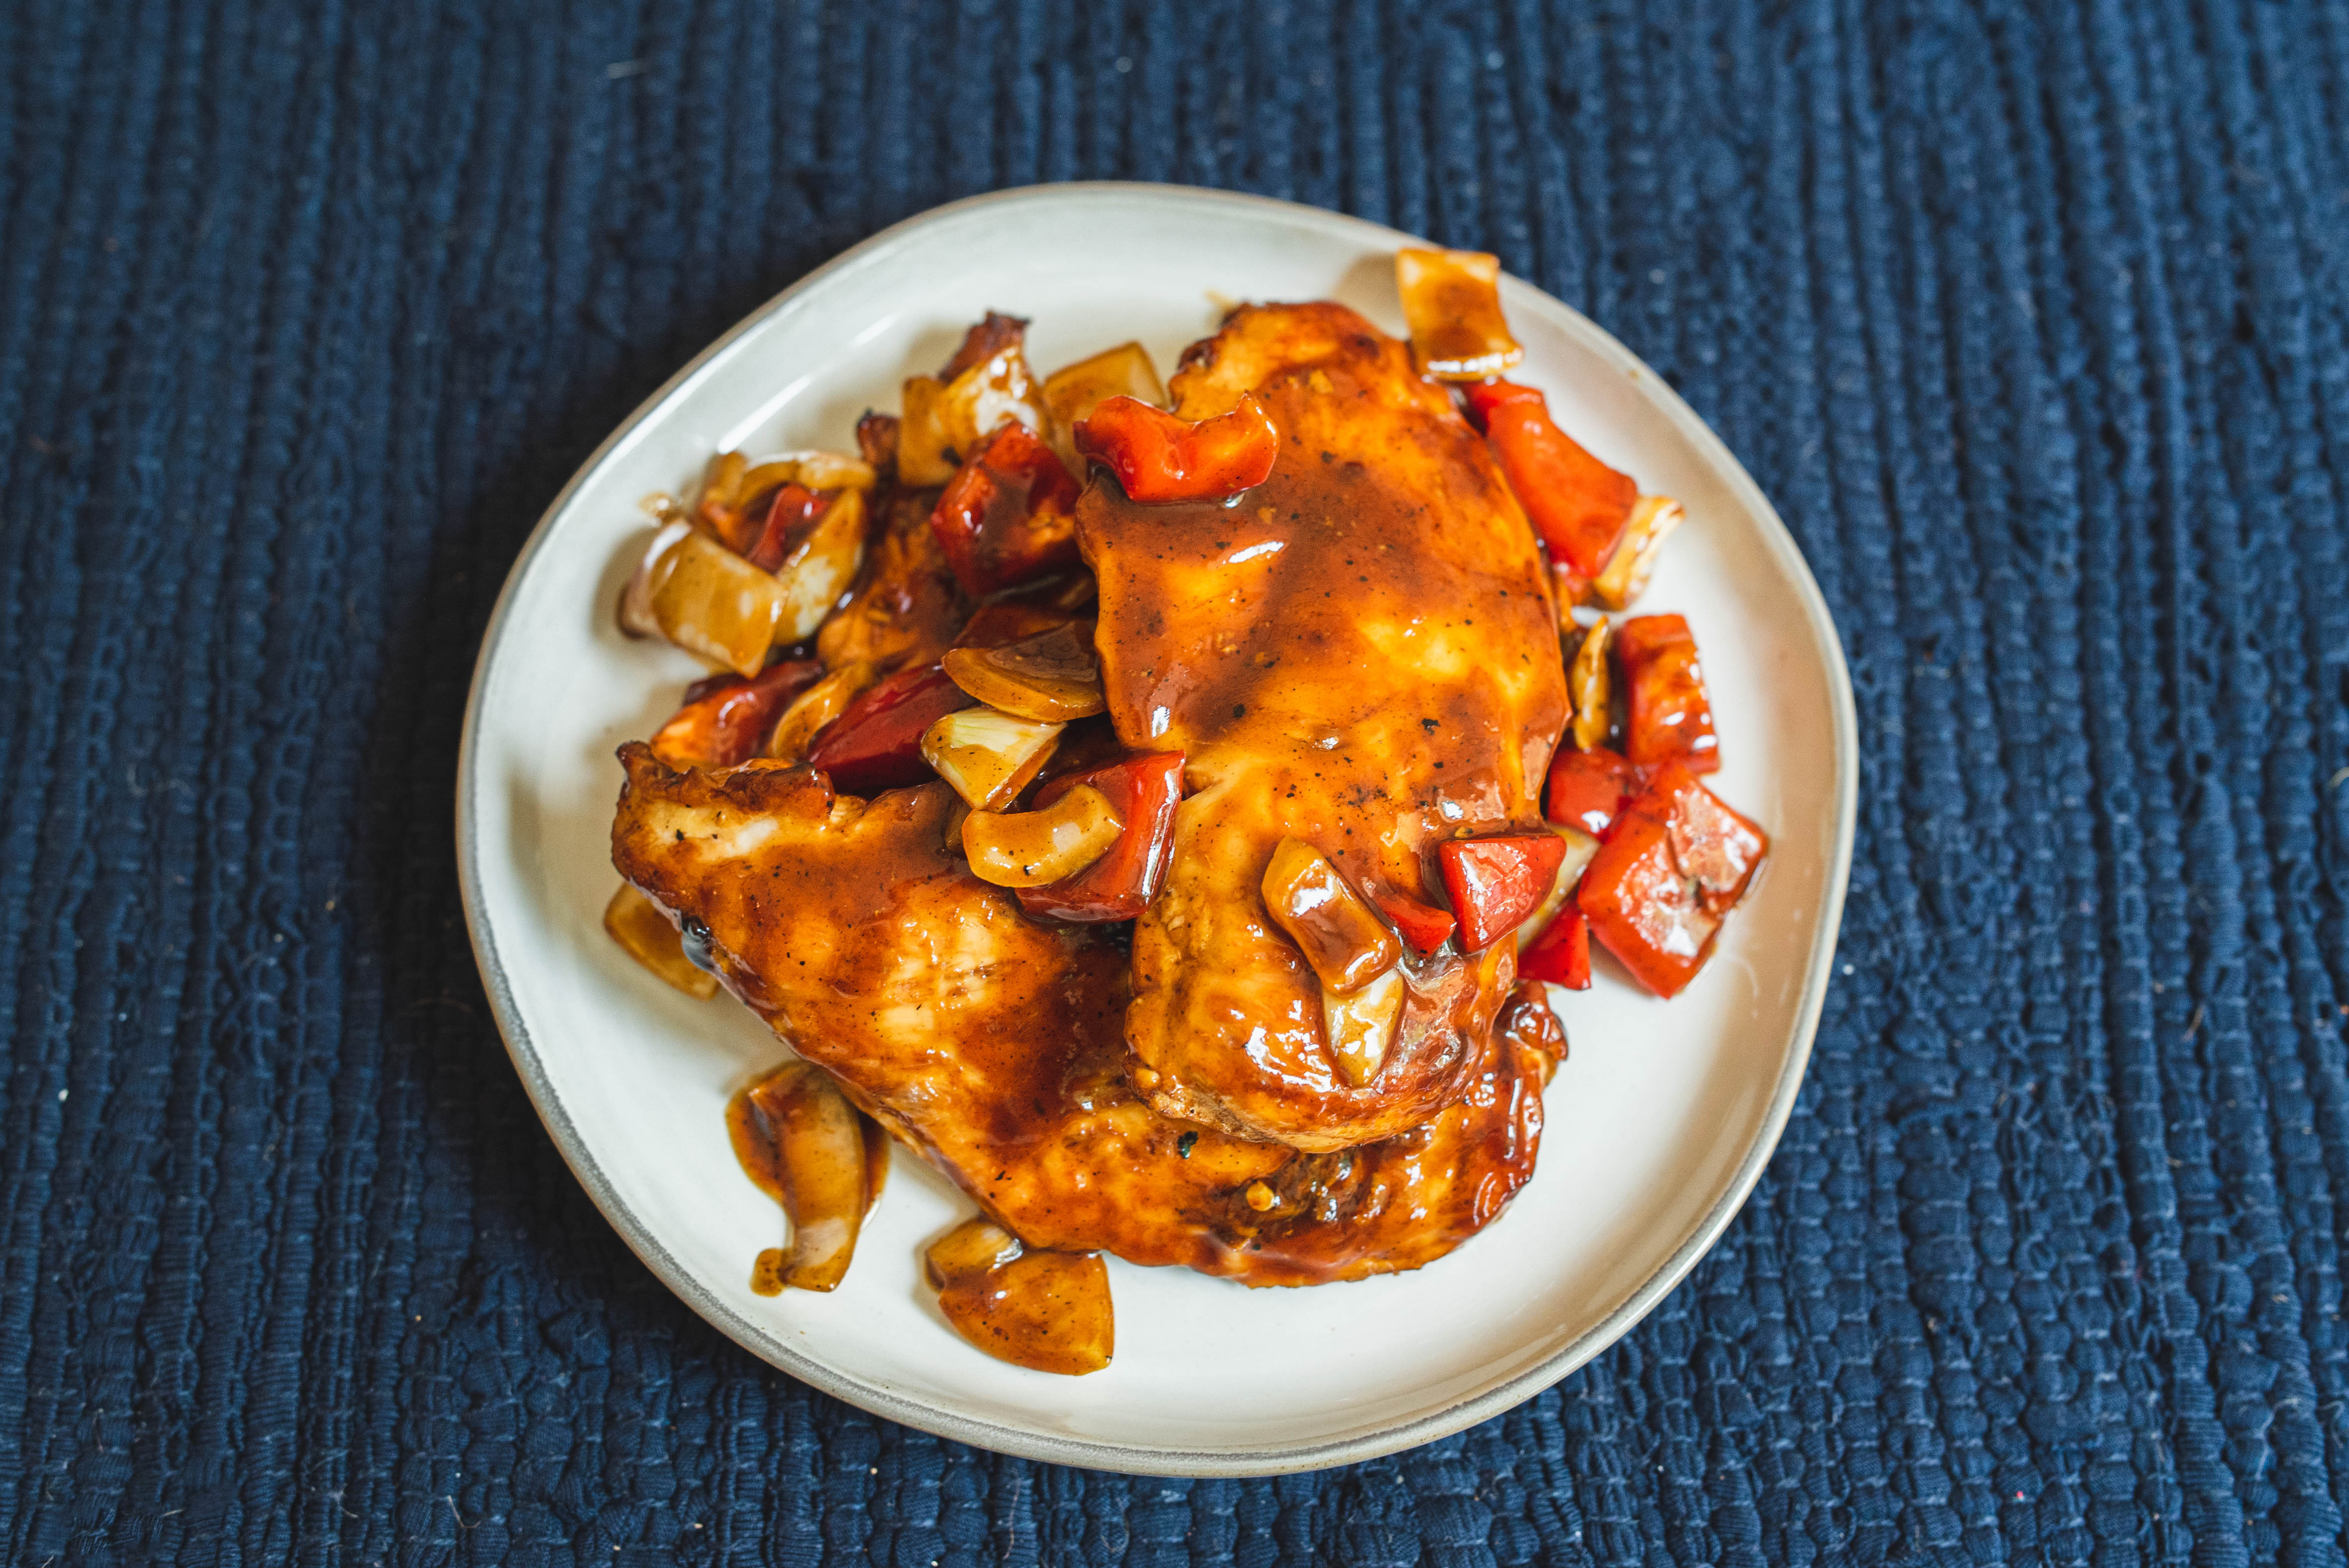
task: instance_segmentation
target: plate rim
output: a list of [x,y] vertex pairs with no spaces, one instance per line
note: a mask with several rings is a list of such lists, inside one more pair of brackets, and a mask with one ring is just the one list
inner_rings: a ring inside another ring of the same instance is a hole
[[863,1410],[940,1437],[1028,1460],[1139,1475],[1235,1478],[1291,1473],[1367,1460],[1433,1441],[1516,1408],[1594,1358],[1642,1320],[1713,1246],[1744,1206],[1781,1140],[1806,1069],[1833,971],[1856,834],[1858,748],[1856,701],[1843,649],[1824,594],[1791,532],[1744,466],[1666,379],[1581,312],[1518,277],[1504,275],[1504,293],[1557,318],[1584,346],[1642,383],[1641,392],[1713,466],[1759,523],[1764,544],[1792,582],[1828,682],[1834,747],[1836,832],[1794,1035],[1761,1128],[1718,1199],[1682,1243],[1608,1315],[1536,1366],[1419,1417],[1330,1440],[1205,1449],[1165,1448],[1081,1438],[958,1414],[822,1365],[753,1324],[704,1287],[615,1191],[554,1088],[513,996],[485,910],[475,809],[483,696],[522,583],[587,480],[740,338],[831,278],[875,261],[928,226],[985,208],[1066,201],[1136,200],[1235,209],[1386,247],[1431,242],[1370,220],[1257,194],[1144,181],[1102,181],[1028,185],[989,191],[932,207],[892,224],[800,277],[723,332],[639,404],[588,455],[543,512],[518,552],[485,625],[469,689],[460,738],[454,808],[460,893],[471,944],[498,1029],[533,1109],[593,1203],[638,1258],[685,1305],[761,1360]]

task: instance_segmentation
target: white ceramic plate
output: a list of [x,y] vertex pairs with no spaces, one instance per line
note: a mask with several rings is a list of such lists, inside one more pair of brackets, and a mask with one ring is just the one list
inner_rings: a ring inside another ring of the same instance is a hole
[[1074,1465],[1164,1474],[1261,1474],[1354,1461],[1427,1441],[1502,1411],[1554,1382],[1626,1332],[1688,1271],[1735,1214],[1775,1143],[1798,1088],[1828,976],[1851,847],[1857,753],[1850,687],[1826,606],[1791,538],[1752,479],[1677,396],[1596,325],[1514,278],[1504,300],[1528,356],[1516,376],[1545,388],[1561,425],[1643,487],[1681,498],[1690,514],[1640,609],[1685,613],[1702,645],[1726,763],[1713,787],[1773,833],[1774,854],[1703,975],[1670,1005],[1647,998],[1605,960],[1594,989],[1567,1001],[1572,1055],[1552,1086],[1537,1175],[1505,1216],[1456,1253],[1417,1274],[1304,1290],[1253,1291],[1196,1274],[1112,1264],[1118,1347],[1110,1369],[1073,1380],[995,1362],[956,1336],[919,1280],[918,1250],[971,1205],[905,1150],[846,1283],[837,1293],[761,1298],[748,1289],[753,1254],[782,1239],[780,1212],[738,1171],[721,1121],[729,1092],[783,1053],[761,1024],[730,999],[697,1005],[637,969],[601,932],[620,741],[650,734],[698,669],[681,653],[623,639],[611,610],[647,527],[639,498],[690,484],[714,449],[847,446],[861,410],[896,407],[899,379],[943,362],[967,324],[990,306],[1033,317],[1029,353],[1040,370],[1138,336],[1169,373],[1182,346],[1215,328],[1225,300],[1336,298],[1400,333],[1391,254],[1407,237],[1371,223],[1272,201],[1164,186],[1074,185],[1009,191],[940,208],[876,236],[797,284],[714,345],[626,421],[556,499],[520,556],[484,638],[463,735],[457,820],[464,903],[483,978],[516,1066],[555,1140],[595,1201],[644,1261],[696,1311],[773,1365],[874,1413],[984,1447]]

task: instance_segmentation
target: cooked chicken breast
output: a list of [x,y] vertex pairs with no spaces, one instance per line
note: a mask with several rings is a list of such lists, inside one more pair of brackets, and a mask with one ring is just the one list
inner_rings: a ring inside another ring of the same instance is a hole
[[1304,1284],[1416,1267],[1447,1252],[1488,1222],[1532,1172],[1539,1134],[1544,1052],[1520,1038],[1482,1035],[1457,1105],[1392,1144],[1319,1158],[1162,1118],[1127,1087],[1121,1024],[1130,996],[1125,953],[1092,928],[1050,925],[1026,918],[1010,894],[976,880],[947,843],[953,800],[944,784],[886,793],[870,801],[835,795],[821,773],[761,762],[717,775],[672,772],[640,745],[630,745],[612,845],[620,873],[666,909],[727,985],[802,1056],[831,1070],[853,1099],[1033,1247],[1108,1251],[1140,1264],[1178,1264],[1259,1284]]
[[1417,376],[1407,348],[1340,305],[1245,306],[1190,353],[1170,386],[1183,418],[1209,418],[1253,392],[1280,433],[1280,456],[1268,479],[1234,504],[1135,505],[1104,478],[1079,503],[1079,544],[1100,582],[1098,645],[1112,722],[1129,748],[1184,751],[1187,788],[1164,891],[1136,926],[1133,1001],[1124,1023],[1138,1086],[1164,1114],[1313,1151],[1342,1149],[1406,1133],[1468,1094],[1513,975],[1513,944],[1405,962],[1407,998],[1399,1032],[1375,1078],[1358,1088],[1342,1076],[1322,1037],[1319,982],[1267,913],[1258,888],[1277,842],[1294,835],[1323,852],[1363,892],[1429,898],[1440,840],[1540,828],[1538,789],[1568,712],[1558,642],[1534,534],[1485,447],[1441,388]]

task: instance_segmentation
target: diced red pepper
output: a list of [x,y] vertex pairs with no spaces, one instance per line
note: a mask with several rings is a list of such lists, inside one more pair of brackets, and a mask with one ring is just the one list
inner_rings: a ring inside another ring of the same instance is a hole
[[1402,892],[1392,891],[1372,894],[1372,902],[1396,929],[1406,944],[1416,954],[1423,956],[1443,945],[1457,927],[1457,920],[1451,912]]
[[1623,755],[1603,747],[1580,751],[1563,746],[1554,756],[1546,784],[1545,815],[1550,821],[1583,830],[1595,837],[1604,838],[1628,799],[1640,792],[1641,774]]
[[1646,794],[1630,805],[1584,874],[1575,897],[1594,934],[1650,991],[1669,998],[1682,990],[1708,959],[1723,919],[1745,891],[1768,850],[1767,835],[1707,790],[1683,765],[1673,763],[1663,768]]
[[1594,458],[1557,427],[1548,415],[1544,394],[1534,388],[1497,381],[1469,387],[1466,397],[1513,490],[1554,558],[1568,564],[1581,578],[1597,579],[1619,542],[1639,494],[1636,482]]
[[1163,753],[1133,757],[1051,779],[1037,789],[1033,804],[1040,810],[1080,784],[1090,784],[1106,795],[1126,825],[1112,849],[1081,872],[1046,886],[1017,889],[1018,899],[1030,914],[1078,923],[1113,922],[1137,918],[1157,894],[1170,860],[1176,812],[1182,798],[1183,753]]
[[1268,415],[1251,394],[1228,413],[1194,424],[1126,395],[1107,398],[1074,428],[1074,443],[1081,456],[1105,463],[1116,476],[1129,499],[1142,504],[1219,500],[1264,482],[1278,457],[1278,434]]
[[1438,846],[1439,865],[1453,910],[1459,922],[1462,951],[1473,954],[1516,929],[1536,911],[1556,879],[1566,851],[1563,839],[1547,833],[1446,841]]
[[1545,981],[1576,990],[1588,989],[1592,985],[1588,917],[1570,901],[1519,956],[1516,971],[1521,978]]
[[778,487],[766,506],[755,542],[744,553],[750,563],[771,573],[780,566],[800,537],[827,509],[834,496],[814,492],[796,483],[788,483]]
[[1695,642],[1683,616],[1651,615],[1628,619],[1618,627],[1615,645],[1627,688],[1626,754],[1634,765],[1647,770],[1676,759],[1694,774],[1711,773],[1720,768],[1718,744]]
[[1074,564],[1078,559],[1073,512],[1081,488],[1049,446],[1024,425],[1009,422],[986,439],[947,484],[931,515],[931,526],[949,565],[965,591],[977,596]]
[[934,775],[920,753],[920,738],[936,719],[975,704],[936,664],[898,672],[866,690],[834,721],[817,733],[807,756],[808,765],[829,774],[836,790],[861,796],[918,784]]
[[735,767],[759,755],[782,712],[795,696],[823,674],[822,664],[812,660],[787,660],[769,666],[752,678],[728,674],[709,677],[688,687],[683,706],[653,737],[649,748],[669,768],[712,769]]

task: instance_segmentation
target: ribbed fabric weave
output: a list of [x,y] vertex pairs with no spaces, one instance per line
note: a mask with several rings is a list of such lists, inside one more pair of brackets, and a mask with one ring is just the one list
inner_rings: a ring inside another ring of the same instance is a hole
[[[2349,9],[2312,0],[1671,0],[870,5],[98,0],[0,12],[0,1561],[1405,1564],[2342,1562],[2349,1443],[2339,1200],[2349,1187]],[[1826,590],[1857,683],[1866,762],[1844,952],[1801,1104],[1753,1203],[1685,1284],[1619,1347],[1513,1414],[1420,1451],[1311,1478],[1169,1483],[1060,1470],[944,1444],[821,1398],[733,1348],[667,1295],[599,1220],[538,1126],[493,1032],[458,910],[450,833],[457,721],[487,610],[532,521],[592,446],[688,355],[793,277],[893,220],[991,186],[1106,176],[1180,181],[1293,197],[1484,249],[1599,319],[1676,384],[1774,495]]]

